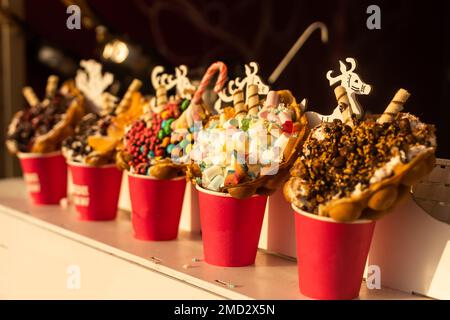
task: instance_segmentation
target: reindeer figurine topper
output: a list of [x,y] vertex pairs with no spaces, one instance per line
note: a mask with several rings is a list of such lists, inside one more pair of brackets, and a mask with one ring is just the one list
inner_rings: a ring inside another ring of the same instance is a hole
[[222,103],[232,103],[234,94],[237,90],[242,90],[248,92],[249,85],[256,85],[258,88],[258,95],[266,95],[269,91],[269,86],[265,84],[258,74],[259,69],[259,65],[255,62],[251,62],[245,65],[245,77],[241,79],[240,77],[235,78],[234,80],[230,80],[225,88],[218,93],[219,99],[215,101],[214,109],[219,113],[221,113],[222,107]]
[[77,72],[75,79],[76,87],[85,95],[87,102],[87,108],[90,112],[94,112],[98,114],[107,114],[113,110],[116,104],[117,98],[108,92],[107,89],[113,82],[114,78],[113,74],[107,72],[102,74],[102,66],[99,62],[92,60],[81,60],[80,64],[81,68]]
[[188,72],[188,68],[184,65],[181,65],[175,68],[175,75],[165,73],[164,66],[157,66],[152,69],[151,76],[151,81],[152,85],[156,91],[156,95],[150,101],[149,107],[152,112],[159,113],[165,109],[169,98],[167,92],[175,87],[175,95],[182,99],[191,99],[196,89],[187,76]]
[[363,82],[359,75],[353,72],[356,68],[357,64],[356,60],[353,58],[346,58],[346,62],[350,63],[351,66],[349,70],[343,61],[339,61],[341,75],[334,77],[332,75],[333,70],[327,71],[327,79],[329,80],[330,86],[332,86],[340,81],[340,85],[346,89],[349,99],[353,114],[355,114],[358,118],[362,116],[363,111],[361,106],[357,100],[356,95],[368,95],[371,91],[371,86]]
[[[363,112],[363,110],[357,100],[356,95],[368,95],[371,91],[371,86],[363,82],[358,74],[354,73],[358,62],[353,58],[347,58],[345,61],[350,64],[350,69],[348,69],[345,63],[339,60],[341,75],[334,77],[332,76],[333,70],[328,71],[326,76],[331,87],[340,81],[339,85],[345,88],[350,104],[350,113],[361,119]],[[336,119],[343,120],[342,111],[339,106],[336,107],[331,115],[323,115],[310,111],[306,112],[310,127],[312,128],[323,122],[330,122]]]
[[176,88],[176,92],[181,98],[186,99],[191,99],[196,88],[192,85],[190,80],[187,75],[188,73],[188,69],[186,65],[181,65],[175,68],[175,76],[170,74],[164,73],[164,66],[158,66],[154,67],[151,73],[151,83],[156,91],[160,86],[164,86],[167,91],[175,87]]

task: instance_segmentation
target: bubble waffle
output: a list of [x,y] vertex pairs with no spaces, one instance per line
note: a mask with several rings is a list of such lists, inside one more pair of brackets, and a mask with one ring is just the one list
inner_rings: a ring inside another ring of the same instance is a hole
[[55,151],[59,149],[63,140],[67,137],[73,134],[74,127],[84,114],[84,100],[80,93],[74,86],[73,82],[65,82],[58,92],[57,87],[58,78],[55,76],[50,76],[48,80],[45,98],[41,103],[30,87],[24,88],[23,93],[28,102],[30,107],[15,114],[8,128],[7,139],[6,144],[9,152],[13,154],[20,152],[47,153]]
[[[201,123],[207,120],[209,116],[208,109],[204,104],[201,97],[214,73],[220,69],[219,83],[215,85],[217,90],[221,89],[226,78],[226,66],[221,62],[216,62],[209,67],[202,80],[199,88],[192,98],[191,93],[194,88],[186,76],[188,69],[184,66],[178,67],[177,77],[165,74],[159,75],[164,69],[157,66],[152,73],[152,83],[156,91],[156,96],[151,109],[129,127],[123,141],[123,148],[117,153],[116,162],[119,167],[134,173],[151,176],[158,179],[170,179],[185,175],[186,169],[186,164],[193,141],[194,122]],[[177,89],[175,96],[168,97],[168,91],[176,84]]]
[[[127,130],[125,137],[124,135],[123,145],[117,155],[116,162],[119,167],[134,173],[153,176],[158,179],[171,179],[175,177],[184,175],[184,165],[173,163],[170,158],[171,154],[177,146],[179,139],[175,134],[172,134],[171,124],[178,118],[189,103],[189,101],[178,99],[169,101],[164,105],[157,103],[160,106],[159,113],[146,114],[142,117],[131,124]],[[182,139],[183,135],[178,137]]]
[[129,87],[122,100],[116,108],[112,108],[111,112],[107,114],[90,113],[85,116],[75,130],[75,134],[64,141],[63,146],[63,153],[68,160],[83,163],[94,166],[99,166],[115,162],[116,150],[125,132],[125,127],[142,114],[145,101],[142,96],[138,91],[141,85],[140,80],[134,80]]
[[[200,132],[193,149],[195,163],[188,168],[188,177],[205,188],[230,194],[232,197],[240,199],[249,197],[255,194],[266,195],[271,194],[288,179],[290,167],[295,160],[308,131],[307,120],[300,107],[290,92],[286,90],[270,92],[265,99],[263,108],[261,108],[256,86],[250,85],[247,91],[247,103],[244,102],[244,96],[242,90],[237,90],[234,94],[234,108],[229,107],[219,116],[211,117],[206,127],[206,131],[219,127],[223,130],[241,130],[249,132],[240,148],[239,143],[234,145],[231,160],[225,155],[219,164],[210,164],[223,154],[220,145],[219,150],[205,151],[202,146],[202,133]],[[261,158],[257,161],[251,161],[253,146],[260,148],[252,130],[260,130],[265,134],[262,140],[275,142],[267,150],[266,156],[262,149]],[[241,148],[245,156],[245,161],[238,161],[234,154]],[[275,157],[271,152],[276,149],[282,152]],[[205,144],[213,144],[214,138],[207,140]]]
[[313,129],[303,147],[303,154],[295,163],[291,171],[291,177],[283,188],[286,199],[300,209],[340,221],[352,221],[360,218],[377,219],[390,210],[407,191],[409,187],[416,183],[431,171],[435,163],[436,140],[434,127],[423,123],[415,116],[400,112],[409,95],[405,90],[400,90],[396,95],[382,116],[372,116],[360,121],[344,116],[343,122],[338,120],[333,123],[323,123]]

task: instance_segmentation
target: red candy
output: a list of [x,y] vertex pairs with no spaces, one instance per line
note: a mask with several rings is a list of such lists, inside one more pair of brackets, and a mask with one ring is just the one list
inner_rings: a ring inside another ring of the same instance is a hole
[[283,132],[291,134],[293,132],[294,126],[292,121],[287,121],[282,124],[282,130]]
[[155,115],[148,124],[142,120],[133,123],[126,136],[126,143],[125,147],[132,159],[129,163],[139,174],[146,174],[151,160],[147,155],[152,154],[156,157],[163,157],[168,156],[166,153],[166,147],[162,146],[163,141],[157,138],[159,130],[162,130],[162,121],[171,118],[177,118],[181,113],[178,103],[171,102],[166,105],[166,109],[160,114]]

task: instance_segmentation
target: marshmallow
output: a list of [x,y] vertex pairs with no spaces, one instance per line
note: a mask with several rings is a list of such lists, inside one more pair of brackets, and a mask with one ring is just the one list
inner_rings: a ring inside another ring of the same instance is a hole
[[277,115],[274,113],[269,113],[267,117],[267,120],[271,121],[275,123],[280,123],[280,119],[279,119],[278,115]]
[[284,111],[283,111],[279,113],[278,116],[280,120],[281,124],[283,124],[287,121],[292,121],[292,117],[291,113]]
[[274,154],[272,149],[268,149],[263,151],[260,156],[260,162],[265,165],[272,163],[274,160]]
[[273,91],[269,91],[266,97],[266,100],[264,104],[265,107],[273,107],[278,105],[279,103],[279,96],[277,92]]
[[259,116],[261,119],[267,119],[268,114],[269,114],[267,110],[264,109],[260,111]]
[[223,185],[224,181],[225,180],[223,176],[219,175],[216,175],[213,180],[208,184],[207,188],[211,190],[218,191],[219,191],[221,186]]
[[247,134],[243,132],[238,132],[234,134],[233,133],[232,139],[233,145],[235,150],[240,154],[245,154],[247,145],[249,140]]
[[248,163],[251,164],[256,164],[258,160],[258,146],[259,144],[257,140],[255,139],[251,139],[249,145],[249,152]]
[[222,165],[226,163],[227,156],[225,152],[221,152],[210,156],[210,158],[213,164],[219,166],[217,165]]
[[208,168],[203,171],[203,176],[202,174],[203,181],[205,181],[207,183],[212,182],[212,181],[215,177],[220,175],[223,174],[222,168],[220,166],[216,165]]
[[274,147],[278,147],[283,152],[286,147],[288,143],[290,138],[289,137],[285,132],[284,134],[280,135],[276,141],[275,140]]

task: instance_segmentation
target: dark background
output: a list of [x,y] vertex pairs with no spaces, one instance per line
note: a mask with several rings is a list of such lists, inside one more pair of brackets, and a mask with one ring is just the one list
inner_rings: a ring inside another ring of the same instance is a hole
[[[419,116],[426,122],[435,123],[438,129],[439,157],[450,158],[449,92],[450,76],[450,1],[355,1],[345,0],[323,1],[262,1],[252,0],[230,1],[160,1],[131,0],[126,1],[90,0],[89,5],[96,17],[114,33],[120,35],[141,46],[153,63],[161,63],[169,69],[180,64],[187,64],[193,71],[194,75],[200,75],[206,66],[219,59],[227,63],[233,75],[243,75],[243,63],[256,60],[260,65],[261,75],[266,79],[307,26],[314,21],[324,21],[329,29],[329,44],[321,44],[319,31],[314,33],[280,77],[274,89],[288,88],[299,98],[308,97],[312,109],[329,114],[336,104],[325,74],[330,69],[339,70],[338,60],[353,56],[360,62],[357,71],[365,82],[373,85],[373,92],[368,96],[361,96],[359,101],[370,112],[382,112],[397,89],[402,87],[413,93],[405,109]],[[68,30],[65,26],[68,15],[62,2],[55,0],[28,1],[26,2],[25,19],[34,34],[29,44],[27,59],[27,82],[35,88],[43,88],[47,74],[56,72],[37,62],[35,47],[44,41],[57,46],[74,59],[89,58],[99,58],[95,32],[84,27],[80,30]],[[381,7],[381,30],[370,30],[366,28],[367,8],[372,3]],[[127,79],[132,75],[125,70],[115,70],[119,78]],[[151,90],[148,77],[143,79],[147,90]],[[144,70],[144,74],[149,74],[150,70]]]

